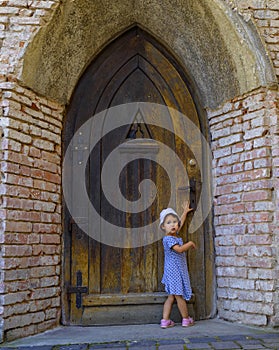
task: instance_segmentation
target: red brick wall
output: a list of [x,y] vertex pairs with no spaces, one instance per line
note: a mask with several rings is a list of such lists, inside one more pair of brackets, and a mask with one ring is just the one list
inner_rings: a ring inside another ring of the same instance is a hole
[[265,43],[271,59],[273,63],[275,72],[279,77],[279,1],[277,0],[223,0],[223,2],[228,4],[232,9],[240,14],[247,21],[252,21],[255,25],[258,30],[260,35],[262,39]]
[[0,81],[4,82],[14,80],[16,75],[20,75],[21,66],[23,62],[24,53],[29,43],[38,30],[48,21],[49,17],[53,14],[55,6],[59,3],[59,0],[40,0],[36,1],[22,0],[7,0],[0,3],[0,38],[1,42],[0,69]]
[[3,91],[1,123],[3,134],[1,145],[2,152],[1,165],[1,200],[3,208],[0,213],[1,225],[0,239],[1,243],[1,266],[2,270],[0,290],[1,298],[1,316],[4,320],[4,328],[7,339],[35,333],[59,324],[60,312],[61,241],[61,146],[62,110],[58,105],[39,97],[27,90],[12,84],[5,84],[8,88]]
[[214,200],[215,230],[218,312],[220,317],[230,320],[235,320],[256,325],[276,324],[275,310],[277,301],[277,294],[276,289],[278,276],[277,269],[278,247],[278,109],[278,91],[261,88],[242,97],[237,98],[225,104],[218,110],[209,112],[209,121],[212,138],[213,164],[214,181],[216,185]]
[[[3,323],[8,339],[35,333],[58,325],[60,316],[61,240],[61,148],[62,108],[57,104],[40,97],[26,89],[20,87],[18,82],[26,48],[40,28],[46,25],[60,0],[42,0],[36,1],[8,0],[2,2],[0,8],[0,36],[1,44],[0,67],[0,88],[2,94],[0,128],[1,171],[0,182],[0,299],[0,336]],[[214,180],[216,185],[215,208],[216,253],[218,310],[220,317],[260,325],[279,324],[278,282],[279,210],[279,148],[278,95],[277,91],[262,88],[226,103],[217,110],[208,112],[212,141]],[[247,20],[251,18],[267,48],[267,52],[273,63],[275,71],[279,77],[279,0],[222,0]]]

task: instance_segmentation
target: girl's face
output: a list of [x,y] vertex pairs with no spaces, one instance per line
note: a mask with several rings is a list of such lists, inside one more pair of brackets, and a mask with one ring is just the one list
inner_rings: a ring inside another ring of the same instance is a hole
[[179,227],[179,221],[177,217],[171,214],[170,214],[166,216],[163,225],[162,223],[162,228],[165,232],[167,234],[174,234],[178,231]]

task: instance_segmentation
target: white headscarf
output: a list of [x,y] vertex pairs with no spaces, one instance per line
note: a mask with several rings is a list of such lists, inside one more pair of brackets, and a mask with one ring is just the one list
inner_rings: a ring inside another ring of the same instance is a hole
[[178,217],[179,218],[178,214],[171,208],[165,208],[167,209],[163,209],[160,214],[160,228],[162,224],[163,224],[164,220],[167,215],[171,214]]

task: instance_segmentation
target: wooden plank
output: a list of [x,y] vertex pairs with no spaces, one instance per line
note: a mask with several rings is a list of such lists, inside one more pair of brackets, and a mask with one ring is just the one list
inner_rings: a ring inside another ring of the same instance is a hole
[[102,307],[89,307],[84,310],[82,321],[82,325],[123,325],[140,324],[159,323],[162,316],[162,305],[158,304],[148,305],[144,307],[141,305],[129,305],[109,307],[104,306]]
[[[111,294],[89,295],[83,296],[83,306],[99,306],[120,305],[146,304],[157,304],[164,303],[166,299],[167,295],[165,292],[156,292],[152,293],[145,292],[141,293],[117,294],[115,295]],[[192,305],[195,301],[195,295],[193,295],[191,299],[188,303]]]
[[[84,311],[82,321],[82,325],[113,325],[146,324],[155,323],[159,324],[162,317],[163,304],[147,304],[143,305],[130,305],[112,306],[90,307],[85,308]],[[178,323],[181,323],[181,316],[179,312],[176,303],[173,307],[171,314],[171,319]],[[194,311],[191,303],[188,308],[189,310],[189,314],[195,318]]]
[[[99,239],[100,241],[100,221],[98,222],[94,222],[94,228],[91,227],[89,228],[91,235],[89,239],[89,252],[88,263],[89,293],[100,293],[101,289],[101,283],[100,285],[101,277],[101,264],[100,257],[101,249]],[[101,181],[100,177],[101,161],[101,142],[98,142],[94,149],[91,153],[88,163],[87,175],[88,187],[88,194],[91,202],[95,209],[100,213],[101,209]],[[94,230],[99,230],[99,232],[93,231]]]
[[[89,239],[88,235],[81,231],[77,225],[78,224],[72,224],[72,250],[71,273],[71,286],[77,286],[77,274],[79,270],[82,274],[82,286],[88,286],[88,239]],[[76,303],[76,294],[69,294],[70,302],[70,319],[71,323],[75,324],[79,324],[82,317],[82,308],[77,308]]]

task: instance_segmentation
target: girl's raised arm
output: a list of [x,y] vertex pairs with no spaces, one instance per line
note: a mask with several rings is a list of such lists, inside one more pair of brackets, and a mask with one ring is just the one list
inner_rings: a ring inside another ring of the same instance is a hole
[[189,207],[189,201],[187,202],[185,202],[183,207],[184,209],[180,219],[180,226],[179,231],[182,228],[185,222],[187,216],[189,212],[191,212],[193,209]]

